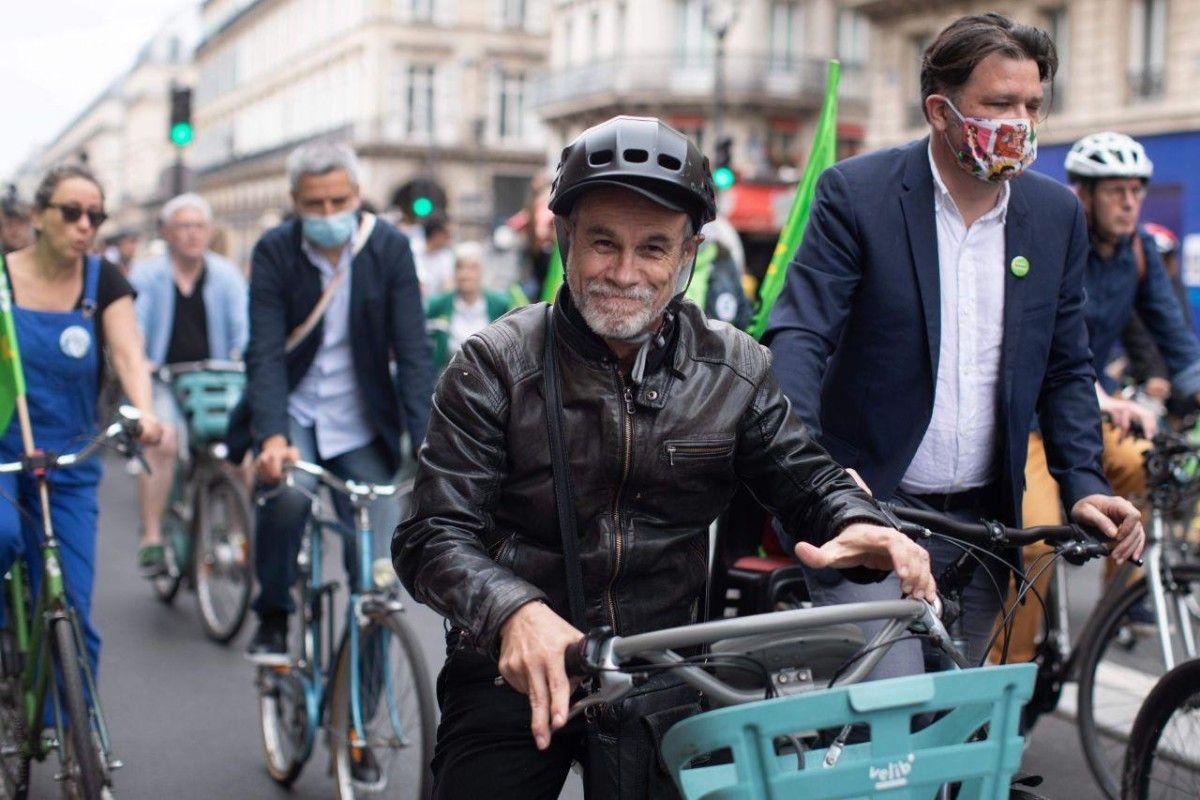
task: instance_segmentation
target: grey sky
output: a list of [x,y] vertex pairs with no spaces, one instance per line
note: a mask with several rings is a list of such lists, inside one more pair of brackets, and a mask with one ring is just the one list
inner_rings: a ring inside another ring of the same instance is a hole
[[0,0],[0,63],[4,64],[0,85],[0,102],[4,110],[0,127],[0,182],[6,181],[35,145],[49,141],[115,78],[131,65],[144,42],[171,16],[171,12],[187,5],[187,0]]

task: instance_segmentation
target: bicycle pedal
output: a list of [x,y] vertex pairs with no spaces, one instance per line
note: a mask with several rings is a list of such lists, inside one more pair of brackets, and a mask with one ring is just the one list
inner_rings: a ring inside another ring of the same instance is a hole
[[113,771],[118,770],[124,767],[124,763],[118,759],[112,759],[108,761],[108,770]]

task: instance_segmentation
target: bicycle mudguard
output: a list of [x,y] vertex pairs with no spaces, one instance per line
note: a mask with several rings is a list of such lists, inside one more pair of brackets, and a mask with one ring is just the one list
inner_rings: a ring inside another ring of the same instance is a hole
[[[1011,778],[1021,763],[1023,738],[1018,733],[1021,707],[1031,696],[1037,668],[1031,663],[890,679],[779,698],[711,711],[679,722],[664,737],[661,754],[684,798],[804,798],[808,800],[929,800],[944,783],[962,783],[958,800],[1008,800]],[[836,731],[846,725],[857,725],[870,730],[867,741],[847,745],[838,754],[819,747],[799,753],[776,745],[800,729]],[[732,754],[732,763],[686,768],[694,759],[721,751]],[[934,723],[914,732],[913,718],[944,713]],[[970,741],[983,725],[989,726],[986,738]]]

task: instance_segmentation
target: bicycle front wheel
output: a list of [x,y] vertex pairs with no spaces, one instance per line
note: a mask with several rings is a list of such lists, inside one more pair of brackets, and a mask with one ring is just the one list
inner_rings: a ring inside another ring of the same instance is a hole
[[354,675],[352,652],[348,639],[341,649],[335,673],[330,713],[330,742],[339,800],[350,800],[384,793],[391,798],[427,798],[431,790],[429,763],[432,757],[436,722],[432,691],[424,658],[402,612],[395,611],[359,626],[359,645],[357,695],[364,739],[355,732],[352,707]]
[[1178,666],[1161,679],[1148,696],[1137,716],[1132,730],[1123,773],[1121,797],[1125,800],[1192,800],[1200,796],[1200,661],[1190,661]]
[[[1158,678],[1167,672],[1156,628],[1146,624],[1146,610],[1153,616],[1147,581],[1142,577],[1103,602],[1079,646],[1077,710],[1081,742],[1090,768],[1099,786],[1110,800],[1118,800],[1126,745],[1136,715]],[[1186,659],[1178,624],[1197,625],[1189,613],[1179,619],[1177,598],[1187,596],[1200,585],[1200,564],[1182,564],[1171,567],[1175,585],[1167,587],[1167,604],[1172,622],[1171,636],[1177,662]]]
[[251,527],[248,503],[242,490],[228,475],[219,474],[199,497],[197,508],[195,579],[203,626],[207,635],[218,643],[227,643],[238,634],[246,618],[252,587],[251,560],[250,555]]
[[83,688],[82,674],[84,667],[80,659],[87,655],[79,653],[70,621],[66,616],[51,620],[51,639],[60,676],[61,706],[65,714],[65,740],[60,746],[60,758],[65,792],[68,797],[84,800],[100,800],[104,791],[105,778],[102,755],[95,735]]

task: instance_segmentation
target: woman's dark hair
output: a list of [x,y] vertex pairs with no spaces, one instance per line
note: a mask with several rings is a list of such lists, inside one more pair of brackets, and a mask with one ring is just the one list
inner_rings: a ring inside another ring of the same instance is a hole
[[948,94],[965,85],[978,65],[991,54],[1000,53],[1015,59],[1028,59],[1036,62],[1041,82],[1052,81],[1058,67],[1058,57],[1053,40],[1046,32],[1033,26],[1016,23],[1001,14],[990,12],[984,14],[961,17],[939,33],[935,40],[925,50],[921,63],[920,82],[922,110],[928,97],[933,94]]
[[81,164],[67,163],[57,165],[49,169],[38,186],[34,195],[34,205],[40,211],[48,208],[54,192],[63,181],[72,178],[81,178],[94,184],[100,190],[102,202],[104,198],[104,189],[92,171]]

